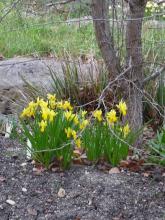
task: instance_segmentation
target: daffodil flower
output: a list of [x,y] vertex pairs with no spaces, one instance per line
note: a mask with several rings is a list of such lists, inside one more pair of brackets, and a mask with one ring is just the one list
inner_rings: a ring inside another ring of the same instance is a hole
[[103,120],[102,115],[102,110],[96,110],[93,114],[94,117],[100,122]]
[[123,127],[122,131],[123,129],[124,138],[127,137],[130,132],[130,129],[129,124],[127,124]]
[[111,111],[107,113],[106,117],[107,121],[111,124],[114,124],[117,120],[118,119],[116,115],[116,112],[113,108]]
[[121,100],[118,105],[116,105],[122,115],[125,116],[127,113],[127,107],[126,103]]
[[47,122],[43,120],[40,122],[39,123],[40,131],[43,132],[44,132],[46,127],[47,127]]

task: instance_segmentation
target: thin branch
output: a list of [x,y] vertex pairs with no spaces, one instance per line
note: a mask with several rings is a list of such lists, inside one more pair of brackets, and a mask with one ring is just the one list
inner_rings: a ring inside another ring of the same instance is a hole
[[144,87],[146,83],[150,82],[148,81],[154,80],[159,76],[160,76],[165,69],[165,66],[163,66],[163,67],[155,72],[150,76],[147,77],[143,80],[142,85]]
[[73,2],[77,1],[75,0],[67,0],[58,2],[54,3],[50,3],[46,5],[48,6],[52,6],[59,5],[63,5]]
[[101,103],[104,99],[107,91],[110,87],[110,86],[120,79],[122,77],[131,70],[131,66],[129,67],[120,74],[112,81],[111,80],[103,90],[98,100],[99,100],[99,107]]

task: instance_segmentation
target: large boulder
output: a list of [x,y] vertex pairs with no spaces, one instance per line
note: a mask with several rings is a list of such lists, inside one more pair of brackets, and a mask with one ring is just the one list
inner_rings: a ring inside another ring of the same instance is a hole
[[[16,105],[18,108],[18,101],[20,102],[21,99],[24,98],[24,94],[27,90],[27,85],[24,79],[28,82],[32,84],[36,87],[43,88],[46,90],[51,91],[51,85],[52,81],[51,79],[50,72],[52,72],[58,76],[61,80],[64,76],[63,73],[63,69],[61,64],[64,62],[58,61],[52,58],[48,59],[48,58],[41,59],[31,58],[20,58],[18,57],[7,60],[0,61],[0,76],[1,80],[0,81],[0,114],[12,114],[16,109]],[[88,76],[89,72],[96,72],[96,68],[91,62],[87,63],[79,62],[77,65],[79,75],[84,75]],[[71,64],[72,66],[72,61]]]

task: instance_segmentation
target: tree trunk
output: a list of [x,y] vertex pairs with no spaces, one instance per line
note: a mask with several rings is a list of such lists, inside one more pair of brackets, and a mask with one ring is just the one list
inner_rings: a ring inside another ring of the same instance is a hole
[[121,71],[120,67],[120,63],[118,57],[116,56],[116,52],[114,48],[114,44],[112,36],[110,29],[110,25],[108,20],[109,6],[109,0],[101,0],[103,1],[97,0],[92,0],[92,5],[91,3],[92,9],[92,14],[96,37],[101,53],[106,65],[109,72],[109,75],[111,79],[116,77],[120,72]]
[[143,117],[142,112],[143,114],[142,97],[142,93],[141,88],[142,90],[143,70],[143,65],[142,44],[142,23],[144,15],[146,3],[148,1],[144,0],[133,0],[128,2],[128,9],[127,20],[128,18],[126,29],[126,61],[127,65],[131,65],[131,69],[127,76],[129,87],[126,87],[130,89],[127,92],[129,103],[128,109],[129,113],[128,112],[129,117],[128,119],[130,123],[132,128],[136,130],[137,129],[141,128],[143,123]]
[[[122,85],[123,97],[125,93],[128,100],[128,113],[129,117],[128,119],[132,128],[134,129],[138,129],[142,127],[143,120],[142,111],[142,97],[141,86],[143,78],[143,67],[142,44],[141,36],[142,30],[142,23],[146,6],[147,0],[125,0],[128,5],[127,23],[126,28],[126,66],[131,66],[131,70],[126,76],[126,87],[124,82]],[[120,65],[120,61],[119,57],[117,57],[112,36],[108,19],[109,5],[108,0],[92,0],[92,13],[95,30],[96,34],[96,38],[104,60],[108,70],[110,74],[110,79],[115,78],[123,71]]]

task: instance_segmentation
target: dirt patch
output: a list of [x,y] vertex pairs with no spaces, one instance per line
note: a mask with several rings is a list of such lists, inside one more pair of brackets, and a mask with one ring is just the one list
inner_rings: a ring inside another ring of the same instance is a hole
[[[35,219],[40,220],[50,219],[69,220],[121,220],[125,219],[148,220],[161,220],[165,219],[165,182],[163,178],[159,181],[153,180],[155,179],[143,177],[142,175],[134,173],[106,174],[98,170],[92,166],[74,166],[69,170],[63,173],[59,173],[47,171],[37,173],[30,162],[27,161],[21,147],[16,143],[10,140],[0,138],[0,217],[1,220],[8,220],[22,219],[31,220]],[[62,197],[58,194],[60,188],[66,190]],[[9,204],[12,200],[13,204]]]

